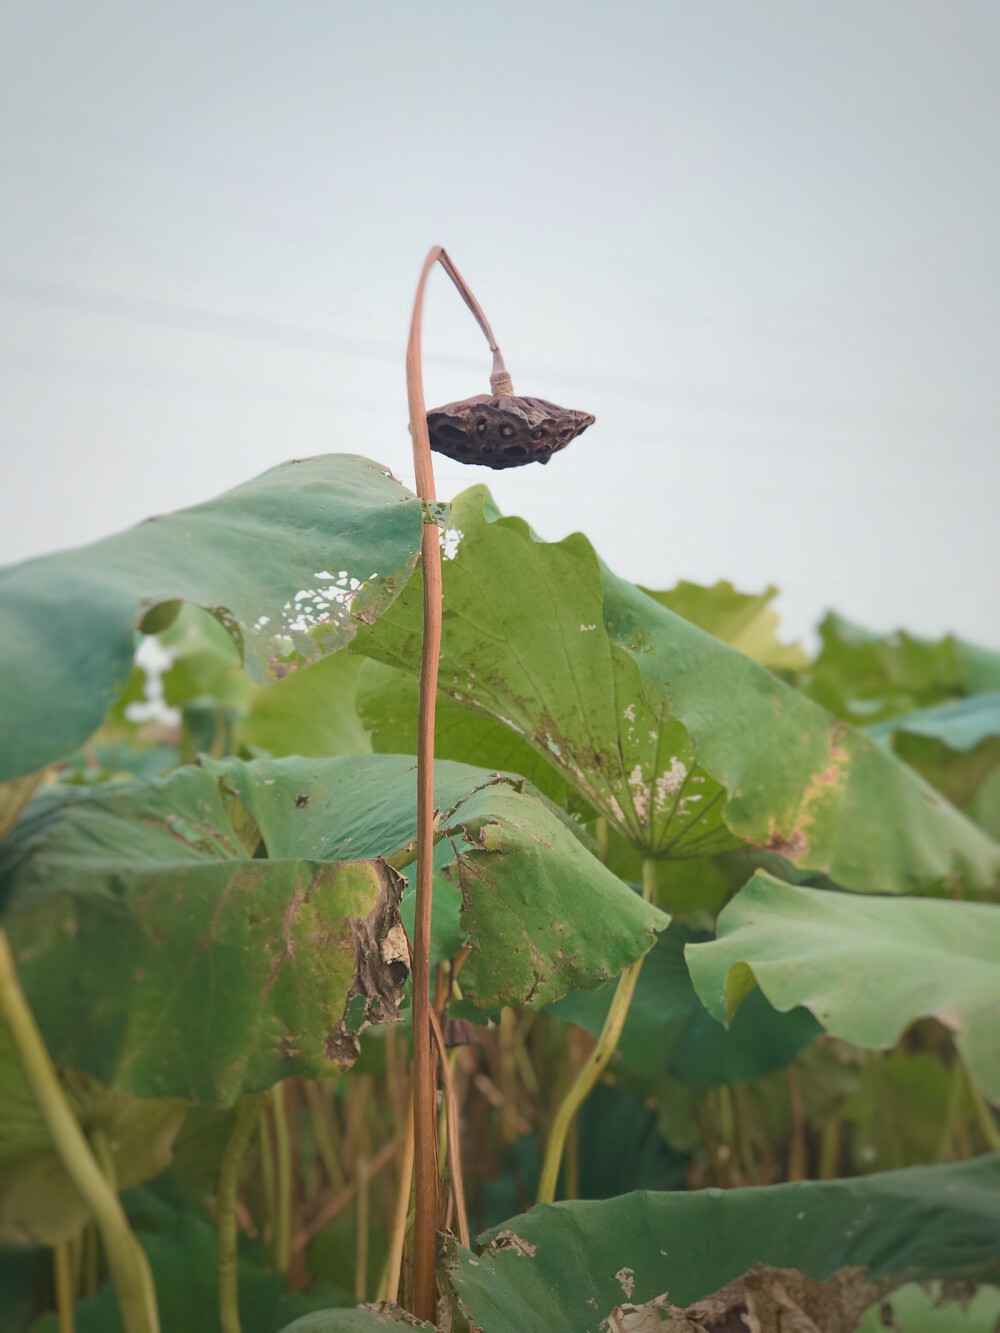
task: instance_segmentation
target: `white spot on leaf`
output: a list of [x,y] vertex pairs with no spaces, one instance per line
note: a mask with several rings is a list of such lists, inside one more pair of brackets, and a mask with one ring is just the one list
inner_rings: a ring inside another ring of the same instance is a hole
[[670,762],[670,766],[656,781],[655,809],[658,813],[662,813],[668,802],[669,797],[680,791],[689,774],[686,765],[676,756],[672,756]]
[[635,1273],[633,1269],[628,1267],[624,1267],[614,1274],[614,1276],[621,1286],[625,1294],[626,1299],[630,1300],[634,1290],[635,1284]]
[[456,557],[460,543],[464,535],[464,531],[450,527],[440,534],[440,540],[443,558],[447,560],[452,560]]

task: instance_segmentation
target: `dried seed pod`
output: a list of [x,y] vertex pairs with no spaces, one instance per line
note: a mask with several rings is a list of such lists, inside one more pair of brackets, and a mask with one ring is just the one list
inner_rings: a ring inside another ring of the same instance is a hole
[[561,450],[596,420],[591,414],[563,408],[541,399],[526,397],[480,395],[428,411],[427,418],[431,448],[459,462],[481,464],[494,469],[503,469],[533,462],[547,463],[552,454]]

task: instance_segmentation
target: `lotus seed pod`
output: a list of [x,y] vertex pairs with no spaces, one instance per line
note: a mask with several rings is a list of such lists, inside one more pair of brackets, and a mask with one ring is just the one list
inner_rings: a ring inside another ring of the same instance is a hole
[[563,408],[542,399],[507,395],[479,395],[429,411],[427,417],[431,449],[459,462],[480,464],[498,470],[536,462],[545,463],[595,421],[592,414]]

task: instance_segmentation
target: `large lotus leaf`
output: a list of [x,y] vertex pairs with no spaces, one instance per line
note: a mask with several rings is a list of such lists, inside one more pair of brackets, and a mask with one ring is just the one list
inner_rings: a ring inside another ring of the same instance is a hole
[[[486,490],[476,486],[455,499],[449,516],[456,537],[444,563],[445,612],[440,687],[451,698],[502,721],[526,740],[634,845],[655,856],[699,856],[746,842],[778,852],[799,867],[823,872],[847,887],[874,893],[931,888],[958,869],[972,890],[988,890],[1000,873],[1000,848],[869,737],[846,726],[759,666],[610,573],[579,533],[553,545],[538,540],[522,520],[498,517]],[[352,648],[415,675],[419,658],[422,592],[416,576],[377,625],[362,629]]]
[[575,1201],[537,1207],[481,1237],[477,1255],[453,1245],[444,1272],[470,1321],[487,1333],[596,1333],[612,1310],[629,1300],[639,1305],[668,1292],[671,1302],[682,1307],[718,1291],[756,1264],[795,1269],[820,1282],[847,1266],[863,1268],[868,1279],[900,1282],[936,1278],[994,1282],[1000,1277],[1000,1157],[995,1154],[954,1165],[918,1168],[851,1179],[729,1190],[631,1194],[601,1202]]
[[655,943],[655,932],[667,926],[670,917],[648,904],[601,865],[557,818],[527,819],[519,809],[514,790],[477,793],[445,830],[456,849],[455,862],[444,871],[457,879],[463,893],[463,919],[474,949],[462,972],[462,990],[467,999],[482,1006],[518,1003],[541,1006],[575,987],[588,986],[615,976]]
[[[529,742],[503,722],[481,711],[471,709],[440,692],[436,701],[435,750],[436,758],[468,763],[493,770],[522,775],[549,798],[565,806],[581,803],[574,790],[555,768]],[[370,659],[357,659],[346,653],[339,660],[364,662],[357,690],[357,710],[370,735],[372,748],[378,753],[409,754],[417,753],[419,682],[412,674]]]
[[[557,544],[540,543],[521,519],[499,519],[486,489],[476,486],[454,500],[450,520],[460,537],[444,549],[444,631],[439,688],[454,700],[481,710],[513,729],[550,762],[596,811],[607,816],[630,842],[656,855],[697,856],[738,844],[721,819],[725,792],[698,767],[686,729],[670,713],[666,699],[645,687],[635,660],[605,632],[600,566],[590,544],[578,533]],[[415,674],[419,658],[422,594],[419,577],[411,582],[378,633],[366,632],[355,642],[357,651]],[[653,614],[670,615],[644,597]],[[700,632],[674,616],[691,634]]]
[[7,928],[26,993],[56,1064],[86,1070],[103,1082],[141,1097],[182,1097],[220,1105],[293,1074],[318,1078],[348,1066],[357,1055],[357,1032],[366,1022],[393,1020],[401,994],[400,876],[379,859],[325,861],[316,858],[252,859],[211,775],[197,768],[182,768],[166,779],[137,780],[90,788],[58,787],[44,792],[1,848],[0,873]]
[[1000,1045],[995,1024],[1000,998],[1000,906],[978,903],[870,898],[789,886],[760,871],[719,915],[716,941],[687,945],[686,955],[694,985],[707,1008],[721,1022],[728,1021],[755,982],[779,1011],[805,1005],[830,1033],[853,1044],[878,1050],[894,1046],[910,1022],[933,1015],[950,1028],[969,1072],[989,1098],[1000,1105]]
[[379,465],[352,455],[333,455],[284,464],[206,504],[161,517],[87,547],[34,560],[0,571],[0,641],[3,645],[0,708],[4,736],[0,781],[34,771],[80,745],[96,728],[129,677],[136,627],[155,632],[168,622],[180,601],[211,609],[240,647],[250,676],[261,684],[293,665],[312,661],[346,644],[358,619],[373,619],[389,604],[412,570],[418,554],[422,521],[420,503]]
[[[740,1008],[727,1030],[707,1015],[692,984],[684,956],[685,944],[707,938],[677,922],[661,935],[643,963],[613,1065],[615,1071],[626,1071],[644,1086],[656,1087],[666,1075],[699,1087],[748,1082],[787,1064],[822,1030],[809,1012],[800,1009],[784,1014],[773,1009],[757,991]],[[574,991],[549,1007],[550,1011],[565,1021],[577,1023],[596,1036],[601,1032],[615,988],[607,985],[591,992]]]
[[[73,1238],[92,1215],[66,1172],[21,1069],[5,1028],[0,1024],[0,1245],[53,1244]],[[89,1137],[99,1131],[105,1135],[119,1187],[127,1189],[156,1175],[170,1163],[172,1145],[189,1106],[184,1101],[139,1099],[117,1090],[103,1087],[87,1075],[73,1070],[61,1074],[64,1091],[77,1119]]]
[[371,753],[372,743],[356,711],[355,695],[365,661],[339,652],[307,668],[292,672],[274,685],[255,687],[248,701],[245,714],[235,723],[233,744],[277,757],[295,754],[310,757]]
[[[576,987],[595,986],[619,973],[649,948],[669,918],[628,888],[587,850],[565,816],[529,791],[524,781],[441,760],[435,766],[435,797],[441,813],[437,835],[451,846],[452,857],[441,856],[441,872],[461,887],[461,923],[473,950],[462,971],[462,995],[480,1007],[517,1003],[540,1006]],[[322,760],[226,761],[209,766],[224,778],[255,823],[270,856],[304,855],[314,858],[384,855],[403,867],[415,844],[416,770],[411,757],[380,755]]]
[[1000,840],[1000,763],[980,784],[966,805],[966,813],[990,834],[994,839]]
[[800,869],[820,872],[847,888],[871,893],[927,890],[958,873],[969,890],[989,892],[1000,878],[1000,847],[870,737],[835,719],[767,671],[662,610],[650,616],[648,598],[604,570],[605,608],[610,632],[629,646],[648,685],[671,699],[673,711],[688,726],[700,764],[729,792],[724,813],[729,828],[753,845],[777,852]]
[[936,641],[919,638],[900,630],[882,636],[851,623],[831,612],[820,625],[821,650],[815,662],[800,676],[799,686],[841,718],[860,724],[869,724],[959,697],[1000,689],[1000,654],[948,635]]
[[777,638],[778,614],[769,606],[779,591],[771,585],[761,594],[748,594],[737,591],[729,581],[720,581],[709,587],[681,580],[673,589],[658,591],[646,588],[641,589],[665,607],[700,627],[769,669],[776,671],[798,671],[808,666],[808,656],[798,644],[784,644]]
[[[7,899],[6,917],[26,990],[56,1059],[139,1095],[177,1095],[218,1104],[292,1073],[320,1077],[351,1062],[362,1022],[395,1018],[402,943],[389,944],[402,882],[381,857],[402,866],[412,859],[415,836],[415,765],[406,756],[362,756],[330,759],[233,760],[180,769],[164,779],[48,789],[29,811],[0,851],[0,882]],[[484,1005],[516,1000],[541,1004],[575,986],[599,984],[644,953],[667,920],[603,867],[553,809],[509,780],[462,765],[438,764],[435,791],[444,815],[439,832],[450,844],[473,952],[462,975],[465,994]]]

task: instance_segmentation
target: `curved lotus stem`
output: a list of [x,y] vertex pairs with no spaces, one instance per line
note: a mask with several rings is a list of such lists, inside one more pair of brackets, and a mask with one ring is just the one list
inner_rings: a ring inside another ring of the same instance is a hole
[[434,811],[433,777],[435,709],[441,640],[442,608],[441,554],[438,527],[427,506],[436,496],[422,375],[421,336],[424,293],[428,276],[435,263],[440,262],[476,318],[494,354],[493,381],[500,375],[510,384],[494,335],[478,303],[441,245],[432,247],[425,260],[415,296],[406,356],[406,379],[417,494],[425,503],[421,548],[423,584],[423,630],[418,721],[417,869],[415,925],[413,951],[414,1107],[414,1137],[415,1185],[413,1314],[432,1323],[435,1316],[435,1247],[438,1201],[438,1175],[436,1159],[436,1100],[434,1052],[432,1048],[429,989],[431,904],[433,869]]
[[27,1082],[63,1167],[91,1212],[103,1243],[109,1269],[116,1291],[122,1323],[126,1333],[159,1333],[160,1323],[149,1261],[130,1227],[117,1194],[105,1178],[65,1096],[56,1071],[18,979],[14,959],[5,931],[0,930],[0,1019],[6,1024]]

